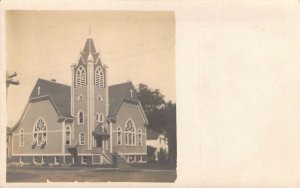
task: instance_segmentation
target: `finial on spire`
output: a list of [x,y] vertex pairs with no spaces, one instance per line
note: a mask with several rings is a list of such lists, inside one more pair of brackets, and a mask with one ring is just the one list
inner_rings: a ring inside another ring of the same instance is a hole
[[89,36],[91,39],[91,25],[89,25]]

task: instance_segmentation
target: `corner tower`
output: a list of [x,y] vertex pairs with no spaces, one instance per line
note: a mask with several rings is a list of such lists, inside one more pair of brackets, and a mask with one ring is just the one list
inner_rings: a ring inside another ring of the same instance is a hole
[[79,137],[79,133],[84,133],[85,137],[85,144],[81,146],[80,151],[92,150],[92,148],[96,146],[96,139],[94,139],[93,132],[98,125],[106,126],[106,118],[108,114],[108,101],[107,76],[107,68],[101,63],[99,52],[97,52],[92,38],[90,36],[86,41],[83,49],[80,53],[80,55],[77,63],[71,66],[72,70],[72,77],[71,100],[71,114],[75,117],[74,126],[74,131],[75,139],[80,143]]

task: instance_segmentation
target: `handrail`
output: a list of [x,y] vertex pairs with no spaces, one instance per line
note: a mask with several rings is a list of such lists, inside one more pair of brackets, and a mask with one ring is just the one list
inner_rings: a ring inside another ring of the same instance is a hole
[[108,159],[108,161],[110,161],[111,163],[112,159],[112,158],[110,154],[108,153],[106,153],[108,152],[104,150],[102,153],[104,157]]
[[120,150],[119,148],[117,152],[118,154],[118,155],[126,161],[127,161],[126,157],[125,156],[126,154],[121,151]]

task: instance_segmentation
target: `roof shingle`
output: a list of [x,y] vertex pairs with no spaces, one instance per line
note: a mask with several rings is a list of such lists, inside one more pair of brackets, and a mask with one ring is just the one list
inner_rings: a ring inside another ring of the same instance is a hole
[[[118,84],[110,86],[109,87],[109,115],[107,116],[111,117],[114,116],[118,109],[118,107],[123,98],[125,99],[129,99],[139,101],[137,93],[132,83],[133,82],[127,82],[125,83]],[[130,90],[132,90],[132,96],[131,98],[131,94]]]
[[49,96],[53,101],[58,110],[61,115],[67,117],[71,117],[71,111],[70,113],[71,103],[71,93],[70,95],[71,90],[70,86],[42,79],[39,78],[29,98],[30,99],[31,99],[43,96]]
[[[38,80],[29,98],[31,99],[43,96],[48,96],[52,99],[54,103],[61,115],[67,117],[71,117],[71,111],[70,113],[71,103],[71,87],[67,85],[62,84],[55,82],[42,79],[38,79]],[[109,117],[114,116],[117,111],[120,104],[124,99],[129,99],[135,101],[139,101],[138,96],[136,91],[131,81],[124,83],[109,86]],[[38,95],[38,86],[40,90]],[[131,94],[130,90],[132,90],[132,98]]]

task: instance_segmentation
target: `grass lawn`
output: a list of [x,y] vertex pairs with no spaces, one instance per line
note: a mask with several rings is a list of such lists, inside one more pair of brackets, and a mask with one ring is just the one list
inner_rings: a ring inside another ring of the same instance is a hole
[[175,182],[177,175],[176,170],[172,170],[142,169],[111,169],[89,168],[38,168],[16,167],[7,167],[7,182],[45,182],[49,181],[58,182],[71,182],[75,181],[80,182],[141,182]]

